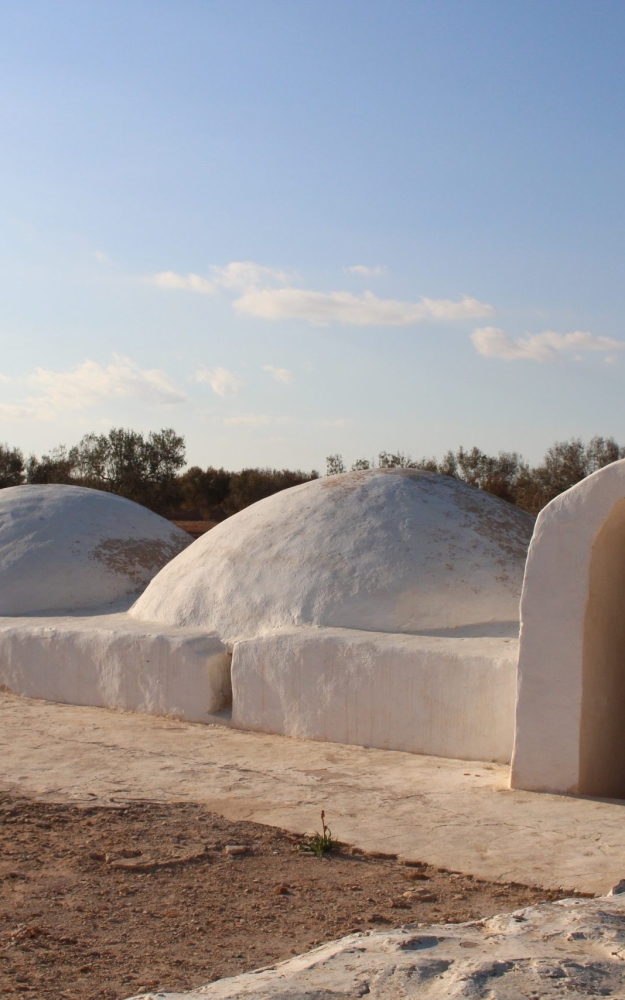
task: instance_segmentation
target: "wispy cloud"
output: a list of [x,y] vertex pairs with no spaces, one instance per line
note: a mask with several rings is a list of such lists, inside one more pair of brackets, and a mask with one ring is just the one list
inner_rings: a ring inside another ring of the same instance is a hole
[[213,281],[193,273],[182,275],[172,271],[165,271],[154,275],[149,278],[149,282],[163,289],[173,289],[193,292],[206,295],[213,295],[218,289],[218,285]]
[[37,419],[49,420],[64,412],[82,410],[108,399],[126,397],[152,404],[168,406],[185,402],[188,396],[162,371],[157,369],[143,369],[130,359],[113,354],[113,361],[107,365],[88,360],[67,371],[55,371],[38,367],[24,379],[11,381],[33,387],[39,392],[26,395],[24,400],[15,404],[1,404],[0,413],[6,417],[22,418],[33,417]]
[[216,394],[223,397],[235,396],[244,385],[244,381],[234,372],[223,367],[217,367],[215,368],[202,368],[196,371],[192,380],[203,383],[208,383]]
[[553,361],[562,356],[572,355],[576,360],[583,352],[600,352],[610,355],[606,360],[613,361],[613,352],[625,349],[625,342],[580,331],[562,334],[552,331],[548,331],[519,338],[514,338],[497,327],[484,327],[475,329],[471,336],[474,347],[481,355],[509,361],[522,360],[531,360],[540,362]]
[[227,426],[263,426],[283,422],[283,418],[275,418],[266,415],[252,414],[249,413],[225,418],[223,423]]
[[286,272],[274,269],[249,261],[234,261],[225,266],[210,266],[208,276],[202,276],[192,272],[185,275],[170,271],[160,272],[147,278],[148,282],[161,288],[187,291],[210,296],[214,295],[221,289],[240,291],[240,290],[276,282],[284,284],[290,279]]
[[369,291],[360,296],[345,291],[329,292],[318,292],[295,288],[247,290],[233,305],[237,313],[268,319],[280,319],[301,320],[319,326],[335,322],[348,325],[363,326],[374,325],[407,326],[429,321],[463,320],[487,316],[493,313],[493,307],[470,297],[464,297],[458,301],[423,298],[416,302],[379,298]]
[[319,422],[321,426],[329,427],[334,428],[341,428],[347,426],[348,422],[347,418],[338,418],[334,419],[324,419]]
[[291,370],[271,365],[263,365],[262,370],[268,373],[277,381],[287,384],[291,384],[294,380],[294,374]]
[[291,279],[289,274],[285,271],[264,266],[251,261],[234,261],[223,267],[215,266],[211,268],[213,279],[218,286],[228,289],[243,289],[260,285],[275,284],[288,284]]
[[[494,314],[493,306],[466,295],[458,300],[422,298],[416,301],[380,298],[367,289],[361,296],[343,290],[324,292],[310,290],[293,285],[294,277],[285,271],[267,267],[251,261],[234,261],[223,267],[211,266],[206,277],[192,272],[185,275],[170,271],[161,272],[146,279],[157,287],[187,291],[211,296],[222,290],[234,293],[233,308],[237,314],[276,320],[300,320],[315,325],[335,323],[358,326],[380,325],[387,326],[409,326],[428,321],[453,321],[482,318]],[[366,277],[377,276],[385,270],[380,266],[352,265],[346,271]]]
[[353,265],[345,268],[344,270],[348,273],[364,277],[378,277],[387,273],[387,267],[380,265],[373,266],[363,265]]

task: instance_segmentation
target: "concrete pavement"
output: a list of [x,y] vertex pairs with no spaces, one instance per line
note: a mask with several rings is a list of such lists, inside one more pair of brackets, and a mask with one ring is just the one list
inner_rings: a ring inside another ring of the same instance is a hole
[[319,813],[323,807],[335,837],[365,850],[391,853],[485,878],[603,894],[625,874],[625,803],[508,790],[507,766],[445,759],[265,735],[108,710],[47,703],[2,693],[0,697],[0,787],[48,800],[111,804],[132,800],[201,802],[228,818],[271,824],[296,832],[310,832],[319,827]]

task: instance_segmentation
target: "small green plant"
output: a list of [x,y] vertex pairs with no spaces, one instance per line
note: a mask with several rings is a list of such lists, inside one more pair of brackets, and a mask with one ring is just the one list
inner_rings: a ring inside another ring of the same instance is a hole
[[332,836],[331,831],[325,821],[325,810],[321,811],[322,832],[317,832],[301,841],[300,849],[306,853],[311,853],[319,857],[321,857],[335,849],[338,843]]

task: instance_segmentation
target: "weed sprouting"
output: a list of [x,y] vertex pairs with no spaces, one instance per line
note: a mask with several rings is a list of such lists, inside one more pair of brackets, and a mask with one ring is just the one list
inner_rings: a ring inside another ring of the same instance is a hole
[[321,811],[322,832],[316,832],[312,835],[304,838],[299,849],[306,853],[311,853],[319,857],[321,857],[335,849],[338,843],[332,836],[331,831],[325,821],[325,810]]

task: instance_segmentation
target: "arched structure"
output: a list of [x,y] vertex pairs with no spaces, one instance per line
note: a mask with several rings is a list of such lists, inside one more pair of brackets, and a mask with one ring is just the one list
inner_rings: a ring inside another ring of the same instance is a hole
[[551,502],[539,515],[528,555],[521,604],[521,623],[515,744],[511,775],[511,787],[625,798],[625,461],[619,461],[597,472]]

